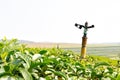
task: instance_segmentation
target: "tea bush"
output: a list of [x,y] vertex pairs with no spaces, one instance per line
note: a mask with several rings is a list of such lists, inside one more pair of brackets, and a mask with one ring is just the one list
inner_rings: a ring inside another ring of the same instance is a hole
[[0,41],[0,80],[120,80],[120,68],[118,65],[117,60],[112,60],[108,58],[104,57],[92,56],[87,56],[87,58],[85,59],[81,59],[79,54],[75,54],[75,53],[71,51],[66,51],[61,49],[51,48],[53,49],[41,48],[29,48],[24,45],[19,43],[16,39],[8,40],[5,38]]

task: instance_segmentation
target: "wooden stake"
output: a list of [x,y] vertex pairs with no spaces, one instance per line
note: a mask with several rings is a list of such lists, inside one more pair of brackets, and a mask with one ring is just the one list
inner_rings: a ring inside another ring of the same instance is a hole
[[81,57],[84,58],[86,57],[86,47],[87,41],[87,37],[82,37],[82,42],[81,53]]

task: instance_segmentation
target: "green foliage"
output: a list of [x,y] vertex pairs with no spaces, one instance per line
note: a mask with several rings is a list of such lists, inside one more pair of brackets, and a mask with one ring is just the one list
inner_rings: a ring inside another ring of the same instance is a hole
[[96,56],[87,56],[87,58],[85,59],[80,59],[80,55],[78,54],[76,54],[71,51],[66,51],[59,49],[54,48],[50,49],[31,48],[26,48],[25,45],[19,44],[17,40],[15,39],[11,40],[7,40],[6,38],[0,41],[0,80],[42,80],[40,79],[49,80],[108,80],[119,80],[120,78],[120,68],[118,65],[117,60],[112,60],[108,58],[104,57]]
[[27,70],[23,68],[19,68],[19,72],[20,71],[22,75],[25,80],[33,80],[32,76],[31,75]]
[[116,80],[120,80],[120,75],[119,73],[116,79]]

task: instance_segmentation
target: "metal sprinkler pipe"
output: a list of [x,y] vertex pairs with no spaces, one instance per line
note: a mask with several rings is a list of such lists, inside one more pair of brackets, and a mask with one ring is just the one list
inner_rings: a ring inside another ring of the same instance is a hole
[[94,25],[88,26],[88,22],[85,22],[85,25],[82,25],[75,23],[75,26],[79,28],[80,29],[84,28],[83,37],[82,38],[82,42],[81,53],[81,57],[84,58],[86,57],[86,51],[87,39],[87,32],[89,28],[94,28]]

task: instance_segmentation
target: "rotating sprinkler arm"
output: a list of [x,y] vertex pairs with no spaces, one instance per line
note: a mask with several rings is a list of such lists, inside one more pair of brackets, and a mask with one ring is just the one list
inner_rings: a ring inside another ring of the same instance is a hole
[[75,23],[75,26],[79,28],[80,30],[83,26],[84,30],[84,32],[83,35],[84,33],[83,37],[87,37],[87,32],[89,28],[93,28],[94,26],[95,25],[88,26],[88,22],[85,22],[85,26]]
[[80,29],[85,26],[75,23],[75,26]]

